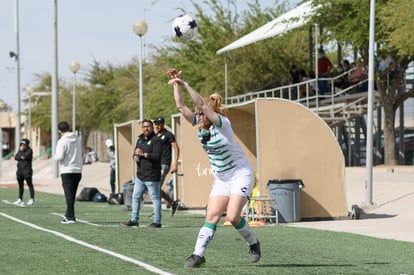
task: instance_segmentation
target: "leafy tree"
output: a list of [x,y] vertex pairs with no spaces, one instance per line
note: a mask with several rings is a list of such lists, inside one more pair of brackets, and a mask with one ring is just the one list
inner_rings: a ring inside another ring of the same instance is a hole
[[[385,124],[384,128],[385,156],[385,164],[394,165],[397,163],[397,157],[395,151],[395,113],[398,107],[402,105],[407,98],[414,96],[414,89],[412,88],[408,91],[401,92],[400,88],[412,56],[414,52],[413,39],[414,26],[413,21],[414,11],[410,0],[376,0],[376,41],[381,50],[377,52],[377,56],[382,55],[385,51],[395,62],[384,71],[375,70],[375,77],[378,90],[380,96],[379,99],[384,109]],[[369,1],[349,0],[321,0],[315,3],[322,6],[312,22],[317,22],[324,26],[327,30],[322,37],[327,41],[335,40],[342,44],[349,45],[358,52],[367,65],[368,58],[369,32],[370,7]]]
[[[150,119],[160,115],[165,117],[168,123],[171,115],[177,112],[172,93],[172,88],[167,85],[168,78],[165,73],[171,66],[183,70],[183,78],[205,96],[216,91],[224,95],[224,61],[228,63],[228,86],[229,96],[242,94],[269,85],[278,86],[285,84],[287,72],[292,64],[304,68],[307,63],[307,30],[293,32],[277,39],[269,39],[257,44],[230,52],[222,56],[217,55],[216,51],[287,11],[289,1],[274,1],[274,7],[263,9],[259,0],[248,1],[248,10],[239,13],[236,0],[223,1],[213,0],[205,0],[202,6],[190,0],[196,11],[195,17],[199,26],[199,35],[194,39],[188,41],[172,38],[167,39],[161,48],[152,47],[152,54],[143,63],[144,117]],[[77,87],[77,127],[86,139],[88,133],[95,130],[112,131],[114,123],[119,123],[138,118],[139,109],[137,60],[133,59],[126,64],[118,65],[93,61],[82,76]],[[61,82],[59,102],[59,117],[71,120],[71,83]],[[44,116],[50,109],[50,102],[39,104],[39,124],[50,129],[50,119]]]
[[[31,108],[31,122],[32,126],[38,127],[44,131],[51,132],[51,111],[52,109],[51,96],[49,97],[40,97],[32,100],[34,101]],[[52,77],[49,73],[43,72],[45,73],[35,74],[34,77],[34,85],[33,87],[36,92],[46,92],[51,93],[51,89]]]
[[[395,62],[386,71],[376,73],[376,78],[384,108],[385,120],[385,128],[384,132],[386,159],[386,164],[397,164],[395,149],[395,132],[394,123],[396,110],[403,104],[406,99],[414,96],[414,86],[408,91],[401,92],[400,87],[406,88],[402,85],[408,66],[412,61],[412,57],[414,53],[414,18],[414,10],[412,7],[412,1],[408,0],[395,0],[391,1],[385,1],[385,4],[379,8],[378,16],[380,24],[378,29],[383,35],[379,37],[383,43],[383,49],[391,55]],[[387,81],[391,75],[391,82]]]

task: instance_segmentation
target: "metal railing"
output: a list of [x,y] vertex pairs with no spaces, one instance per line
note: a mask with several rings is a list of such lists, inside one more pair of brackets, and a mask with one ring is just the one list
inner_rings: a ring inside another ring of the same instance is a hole
[[[246,103],[258,99],[270,99],[279,98],[294,101],[304,105],[322,118],[328,125],[333,126],[343,123],[347,120],[365,113],[367,109],[367,91],[359,91],[359,87],[364,86],[368,80],[364,79],[343,89],[340,89],[334,86],[340,79],[349,73],[349,71],[330,78],[319,78],[320,81],[327,81],[330,88],[328,92],[324,95],[314,94],[312,87],[317,80],[311,79],[298,83],[260,91],[252,92],[227,98],[226,105],[238,105],[242,103]],[[374,108],[379,106],[377,101]],[[300,95],[304,91],[305,97]],[[376,91],[373,92],[375,97]]]
[[32,159],[34,160],[38,160],[42,158],[43,156],[48,155],[48,159],[50,154],[51,154],[52,148],[50,147],[48,148],[44,151],[39,154],[39,155]]

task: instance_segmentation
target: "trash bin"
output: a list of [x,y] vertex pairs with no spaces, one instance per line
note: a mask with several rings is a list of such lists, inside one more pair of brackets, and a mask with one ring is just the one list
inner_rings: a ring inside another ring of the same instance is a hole
[[267,187],[270,191],[270,196],[275,199],[277,205],[279,222],[283,223],[296,222],[301,221],[301,212],[300,195],[300,191],[304,186],[302,180],[298,179],[290,179],[288,180],[269,180]]

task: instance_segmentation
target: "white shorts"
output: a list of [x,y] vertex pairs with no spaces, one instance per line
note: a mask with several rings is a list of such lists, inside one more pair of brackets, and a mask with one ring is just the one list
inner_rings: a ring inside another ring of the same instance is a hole
[[225,196],[229,197],[232,195],[239,195],[243,197],[250,196],[254,186],[254,174],[252,170],[244,168],[238,170],[232,175],[224,180],[223,178],[219,177],[215,177],[211,191],[209,196]]

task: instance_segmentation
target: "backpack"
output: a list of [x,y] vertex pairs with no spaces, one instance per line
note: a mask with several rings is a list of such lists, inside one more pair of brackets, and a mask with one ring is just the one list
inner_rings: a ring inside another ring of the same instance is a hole
[[79,195],[77,197],[77,201],[92,201],[92,200],[95,195],[95,194],[99,193],[99,190],[97,188],[91,187],[86,187],[84,188],[83,188]]

